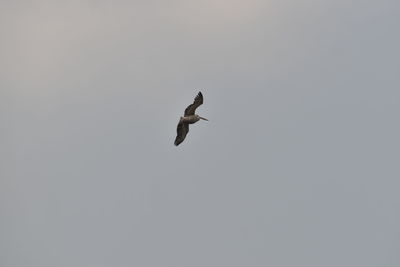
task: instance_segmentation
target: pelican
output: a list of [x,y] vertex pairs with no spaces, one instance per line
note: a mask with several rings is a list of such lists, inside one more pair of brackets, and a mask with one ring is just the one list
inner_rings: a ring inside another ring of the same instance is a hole
[[184,140],[186,136],[189,131],[189,124],[193,124],[200,120],[200,119],[208,121],[208,119],[198,116],[200,115],[195,114],[195,110],[201,105],[203,104],[203,96],[201,92],[199,92],[197,96],[195,98],[193,103],[191,104],[185,109],[184,116],[180,118],[179,122],[177,126],[177,135],[174,143],[176,147],[177,146],[184,141]]

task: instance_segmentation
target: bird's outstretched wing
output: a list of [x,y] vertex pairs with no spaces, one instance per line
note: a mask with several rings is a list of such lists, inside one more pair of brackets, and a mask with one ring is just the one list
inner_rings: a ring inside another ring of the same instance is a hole
[[186,116],[190,115],[194,115],[195,113],[196,108],[203,104],[203,96],[201,92],[199,92],[197,96],[195,98],[193,104],[189,105],[185,110],[185,111],[184,115]]
[[184,122],[180,121],[177,126],[177,135],[174,143],[176,147],[177,146],[184,141],[184,140],[186,136],[189,131],[189,124]]

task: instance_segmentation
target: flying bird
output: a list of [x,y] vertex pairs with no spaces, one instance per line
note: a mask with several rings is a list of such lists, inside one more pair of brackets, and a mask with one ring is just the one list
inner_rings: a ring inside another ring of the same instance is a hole
[[189,131],[189,124],[191,124],[195,123],[201,119],[204,120],[208,121],[208,119],[198,116],[200,115],[195,114],[195,110],[201,105],[203,104],[203,96],[201,92],[199,92],[197,96],[195,98],[193,103],[191,104],[185,109],[184,116],[180,118],[179,122],[177,126],[177,135],[174,143],[176,147],[177,146],[184,141],[184,140],[186,136]]

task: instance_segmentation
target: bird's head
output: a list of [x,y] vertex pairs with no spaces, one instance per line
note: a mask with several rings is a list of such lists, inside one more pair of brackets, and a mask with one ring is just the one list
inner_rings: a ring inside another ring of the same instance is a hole
[[208,121],[209,120],[198,115],[197,116],[196,114],[197,118]]

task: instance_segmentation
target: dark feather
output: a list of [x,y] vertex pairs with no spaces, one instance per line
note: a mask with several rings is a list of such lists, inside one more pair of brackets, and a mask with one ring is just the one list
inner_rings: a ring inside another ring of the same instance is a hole
[[201,92],[199,92],[197,96],[195,98],[193,104],[189,105],[185,110],[185,111],[184,115],[186,116],[190,115],[194,115],[197,108],[198,107],[202,104],[203,104],[203,96]]
[[174,143],[176,147],[177,146],[183,142],[186,136],[189,131],[189,125],[188,123],[184,123],[181,121],[180,121],[177,126],[177,135]]

